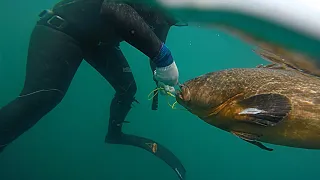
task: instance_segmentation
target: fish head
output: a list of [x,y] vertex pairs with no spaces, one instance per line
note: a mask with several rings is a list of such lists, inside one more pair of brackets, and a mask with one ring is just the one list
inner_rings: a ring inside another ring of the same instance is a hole
[[[249,122],[256,125],[267,126],[273,126],[285,119],[292,109],[291,100],[285,95],[278,93],[272,89],[266,90],[262,92],[258,92],[258,91],[264,83],[260,82],[261,77],[272,77],[278,75],[269,72],[264,76],[261,75],[267,71],[258,69],[246,69],[232,69],[209,73],[190,80],[179,86],[181,90],[177,90],[176,99],[178,103],[184,107],[190,112],[206,122],[221,129],[229,131],[236,127],[239,128],[248,128],[249,124],[243,124],[243,122]],[[273,80],[263,82],[273,82]],[[277,79],[282,83],[281,79]]]
[[177,102],[182,106],[192,113],[199,116],[203,114],[205,113],[203,112],[199,112],[204,110],[203,105],[205,103],[201,97],[199,97],[199,92],[198,92],[202,86],[199,86],[195,87],[196,81],[198,80],[194,79],[188,81],[183,84],[179,84],[180,90],[177,91],[176,98]]
[[176,99],[179,104],[185,108],[190,112],[200,117],[204,117],[208,115],[224,102],[228,100],[228,96],[225,96],[225,92],[229,93],[231,91],[228,91],[229,88],[225,86],[219,77],[219,73],[210,73],[212,74],[207,74],[187,81],[183,84],[179,85],[180,89],[176,91]]
[[178,103],[184,106],[184,107],[188,107],[190,102],[191,102],[191,94],[190,90],[187,85],[181,84],[179,86],[180,90],[177,91],[176,99]]

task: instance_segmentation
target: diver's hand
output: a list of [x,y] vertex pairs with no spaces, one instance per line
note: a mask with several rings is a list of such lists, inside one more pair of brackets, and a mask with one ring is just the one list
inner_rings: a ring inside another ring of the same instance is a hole
[[172,57],[171,52],[166,46],[164,43],[163,43],[160,50],[158,55],[154,58],[151,60],[156,64],[156,68],[154,72],[154,79],[157,80],[157,81],[169,86],[174,86],[178,84],[179,72],[175,62]]
[[171,64],[165,67],[157,67],[155,71],[154,72],[154,79],[158,81],[158,82],[162,82],[164,84],[169,86],[173,86],[177,85],[178,81],[179,75],[178,69],[175,62],[173,61]]
[[159,90],[161,95],[168,95],[168,93],[172,94],[173,96],[175,93],[175,88],[171,86],[165,85],[164,83],[160,82],[158,82],[158,88],[162,88]]

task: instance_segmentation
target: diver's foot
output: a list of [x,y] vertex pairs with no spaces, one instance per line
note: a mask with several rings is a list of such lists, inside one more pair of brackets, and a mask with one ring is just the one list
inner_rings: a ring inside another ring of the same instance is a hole
[[169,165],[176,173],[178,176],[180,180],[185,180],[186,172],[186,171],[180,160],[168,149],[162,145],[150,139],[133,135],[121,133],[123,135],[119,136],[109,136],[112,135],[116,135],[113,133],[108,133],[108,134],[105,139],[105,143],[116,144],[127,145],[136,147],[141,148],[153,154],[158,158],[159,158]]

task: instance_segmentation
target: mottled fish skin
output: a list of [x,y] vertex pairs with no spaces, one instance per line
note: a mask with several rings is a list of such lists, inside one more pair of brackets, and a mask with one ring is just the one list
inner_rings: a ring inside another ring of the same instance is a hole
[[[190,102],[185,102],[177,96],[177,100],[180,104],[188,109],[192,113],[197,115],[208,123],[224,130],[230,131],[232,130],[255,134],[261,136],[258,140],[262,142],[266,142],[280,145],[310,149],[320,149],[320,80],[314,76],[299,73],[289,70],[262,68],[240,68],[236,69],[229,69],[216,72],[208,73],[199,77],[189,80],[183,84],[188,88],[190,95]],[[217,118],[213,116],[208,118],[201,117],[204,113],[208,113],[238,94],[242,94],[245,99],[257,95],[270,93],[283,95],[289,99],[291,104],[291,110],[286,118],[280,123],[273,127],[267,127],[239,124],[235,121],[233,124],[223,122],[228,117],[221,117]]]

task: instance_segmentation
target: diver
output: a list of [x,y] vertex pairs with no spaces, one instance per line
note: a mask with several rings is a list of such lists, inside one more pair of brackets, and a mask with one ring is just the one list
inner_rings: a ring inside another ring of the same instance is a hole
[[152,153],[167,163],[178,175],[180,179],[184,179],[186,171],[177,157],[161,144],[149,139],[123,133],[122,126],[133,102],[138,102],[135,98],[137,87],[129,65],[119,47],[121,42],[125,41],[149,57],[154,79],[160,87],[172,87],[178,84],[179,72],[169,48],[164,44],[170,27],[178,23],[176,19],[161,12],[158,8],[142,4],[115,2],[107,0],[61,0],[52,9],[42,11],[39,15],[40,17],[33,30],[30,38],[27,59],[25,84],[18,97],[0,109],[0,152],[13,141],[36,124],[39,120],[57,106],[64,97],[75,74],[82,60],[86,61],[100,73],[112,86],[116,91],[110,106],[110,112],[108,130],[105,139],[105,143],[130,145],[142,148]]

